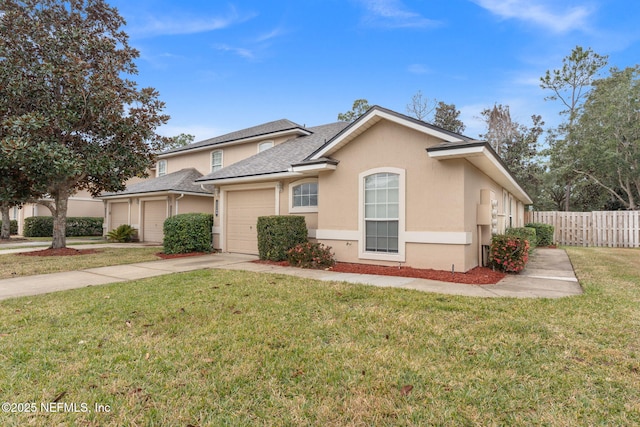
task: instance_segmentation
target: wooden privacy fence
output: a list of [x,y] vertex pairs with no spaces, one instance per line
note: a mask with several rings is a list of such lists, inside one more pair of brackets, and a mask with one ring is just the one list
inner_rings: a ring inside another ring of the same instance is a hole
[[625,247],[640,247],[640,211],[605,211],[583,212],[533,211],[526,213],[526,222],[536,222],[548,224],[555,226],[554,241],[561,245],[580,246]]

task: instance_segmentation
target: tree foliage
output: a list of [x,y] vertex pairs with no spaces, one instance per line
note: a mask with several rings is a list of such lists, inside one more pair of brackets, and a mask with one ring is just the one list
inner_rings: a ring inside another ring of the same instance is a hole
[[164,139],[155,134],[156,127],[166,122],[169,116],[161,114],[164,106],[153,88],[139,89],[136,83],[125,76],[138,73],[134,61],[140,54],[128,45],[128,36],[121,29],[125,22],[116,9],[99,0],[3,0],[0,21],[0,85],[8,103],[16,107],[3,111],[4,147],[21,159],[19,166],[27,170],[34,183],[46,184],[44,189],[33,187],[35,197],[44,192],[50,195],[54,202],[46,204],[54,215],[54,232],[53,247],[65,247],[65,224],[68,198],[78,190],[87,189],[93,196],[105,191],[121,191],[127,178],[144,174],[153,163],[155,153]]
[[353,102],[352,110],[342,113],[338,113],[338,120],[343,121],[349,122],[353,122],[371,108],[371,107],[366,99],[358,99]]
[[440,101],[436,107],[433,124],[447,130],[455,133],[462,134],[467,126],[460,120],[460,111],[456,109],[455,104],[448,104]]
[[408,115],[422,121],[431,121],[431,118],[438,104],[436,99],[428,100],[430,99],[424,96],[420,90],[415,94],[413,95],[410,103],[406,107],[407,116]]

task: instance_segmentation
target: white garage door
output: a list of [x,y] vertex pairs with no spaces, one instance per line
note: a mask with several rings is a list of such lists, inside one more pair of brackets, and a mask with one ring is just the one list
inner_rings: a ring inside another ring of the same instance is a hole
[[121,225],[128,224],[128,214],[129,208],[127,202],[121,202],[117,203],[110,203],[110,227],[110,231],[117,228]]
[[226,231],[227,251],[231,252],[253,254],[258,254],[257,233],[256,229],[257,219],[260,216],[275,215],[275,188],[268,189],[237,191],[233,191],[227,192],[227,217],[226,221],[227,225]]
[[144,202],[143,225],[143,240],[147,242],[163,242],[163,226],[167,211],[167,203],[164,199],[160,201],[148,201]]

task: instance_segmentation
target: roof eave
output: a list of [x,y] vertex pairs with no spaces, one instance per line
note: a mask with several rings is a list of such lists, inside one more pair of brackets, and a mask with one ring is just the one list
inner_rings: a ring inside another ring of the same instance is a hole
[[495,181],[511,192],[525,204],[531,204],[534,202],[527,193],[518,183],[499,158],[486,142],[472,142],[474,143],[464,144],[457,147],[446,147],[442,148],[434,147],[427,149],[429,157],[440,160],[455,159],[464,159],[468,161]]
[[206,185],[209,184],[218,186],[223,185],[256,182],[269,181],[287,178],[294,178],[303,175],[299,172],[285,171],[283,172],[278,172],[265,174],[251,175],[233,177],[213,179],[201,179],[196,181],[197,183]]

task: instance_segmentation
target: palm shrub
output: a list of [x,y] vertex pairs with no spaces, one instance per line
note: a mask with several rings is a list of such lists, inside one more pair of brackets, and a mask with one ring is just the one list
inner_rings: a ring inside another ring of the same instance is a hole
[[127,224],[123,224],[108,232],[107,235],[108,240],[121,243],[131,242],[137,235],[137,230],[129,225]]
[[323,269],[331,267],[335,264],[334,254],[331,253],[331,247],[320,243],[305,242],[297,245],[289,250],[287,252],[287,259],[290,265],[296,267],[319,269]]
[[493,236],[490,249],[490,256],[493,266],[505,272],[518,273],[524,269],[528,261],[530,245],[528,240],[522,237],[511,235],[502,234]]

